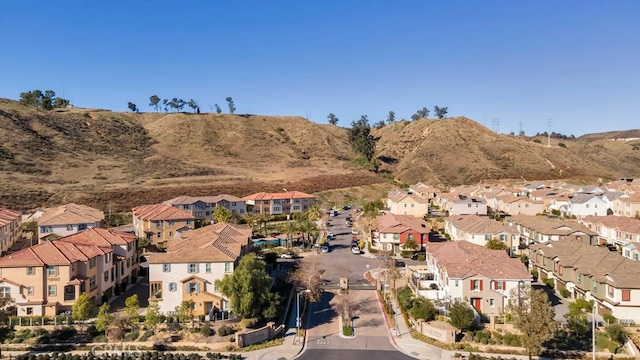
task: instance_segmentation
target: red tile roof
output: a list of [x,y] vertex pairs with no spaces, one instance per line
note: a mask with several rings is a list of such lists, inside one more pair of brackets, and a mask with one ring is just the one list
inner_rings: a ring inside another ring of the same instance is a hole
[[148,221],[171,220],[193,220],[194,216],[188,212],[176,208],[170,205],[163,203],[158,204],[144,205],[133,208],[133,216],[139,219]]
[[240,202],[244,201],[243,199],[232,195],[226,194],[221,194],[214,196],[204,196],[198,197],[184,196],[180,196],[163,202],[169,205],[180,205],[193,204],[197,202],[201,202],[211,204],[215,204],[221,201],[225,200],[231,202]]
[[411,230],[423,234],[430,233],[431,227],[427,222],[420,218],[406,215],[397,215],[388,213],[388,214],[376,217],[377,225],[377,229],[379,233],[391,233],[400,234]]
[[242,199],[247,200],[277,200],[292,199],[315,198],[315,196],[307,194],[302,192],[296,191],[290,191],[286,192],[276,193],[271,193],[261,192],[246,196]]
[[22,216],[22,213],[17,211],[12,210],[5,208],[0,208],[0,227],[4,226],[11,223]]

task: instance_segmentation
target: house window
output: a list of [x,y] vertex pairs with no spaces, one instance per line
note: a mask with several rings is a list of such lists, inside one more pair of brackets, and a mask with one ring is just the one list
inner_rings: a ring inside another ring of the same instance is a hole
[[28,286],[27,289],[27,295],[31,296],[34,295],[34,286]]
[[26,268],[26,271],[27,275],[35,275],[35,271],[34,267],[30,266]]
[[49,266],[48,269],[48,276],[51,277],[56,277],[58,274],[58,266]]
[[206,263],[205,266],[205,272],[207,273],[211,273],[212,271],[212,264],[210,263]]
[[48,296],[56,296],[57,294],[57,286],[55,285],[49,285],[48,288]]
[[494,282],[495,286],[495,290],[504,290],[505,288],[505,282],[503,281],[496,281]]
[[170,282],[169,285],[169,291],[171,292],[175,292],[177,289],[177,284],[174,282]]
[[633,256],[633,260],[638,261],[638,253],[634,253]]
[[471,290],[476,290],[480,291],[481,289],[481,280],[471,280]]
[[66,230],[69,231],[73,231],[73,225],[66,225]]
[[90,277],[89,282],[90,289],[92,290],[96,288],[96,277],[95,275]]
[[614,288],[612,286],[608,285],[607,284],[608,296],[608,297],[613,298],[614,296]]
[[173,231],[170,231],[169,233],[169,237],[173,237]]
[[93,258],[89,259],[89,268],[94,268],[96,265],[96,258]]
[[27,307],[26,310],[27,315],[33,315],[33,307]]
[[149,287],[150,285],[150,299],[159,300],[163,299],[162,298],[162,283],[161,281],[158,281],[154,282],[150,282]]
[[168,220],[168,225],[172,226],[173,224],[174,226],[174,220]]
[[412,233],[408,234],[408,240],[414,240],[414,234],[410,234]]
[[188,273],[198,273],[199,271],[199,264],[194,263],[190,263],[189,265],[188,263]]
[[490,307],[495,307],[495,299],[493,298],[491,298],[490,297],[489,302]]
[[128,258],[126,261],[127,268],[129,268],[131,263],[131,258]]
[[187,293],[199,293],[200,291],[200,284],[195,282],[189,282],[187,285]]
[[597,292],[597,283],[595,282],[593,282],[592,289],[594,292]]
[[9,298],[11,297],[10,290],[12,290],[8,287],[0,287],[0,297],[4,297]]
[[170,272],[171,270],[171,264],[163,264],[163,272]]
[[109,281],[109,271],[105,271],[104,274],[104,281],[107,282]]
[[622,301],[630,301],[630,290],[622,290]]
[[190,225],[191,224],[191,220],[186,220],[186,225]]
[[162,238],[162,233],[161,232],[157,232],[157,238]]
[[188,210],[190,206],[188,204],[184,204],[186,205],[183,205],[183,209],[186,210]]
[[155,223],[156,227],[162,227],[162,221],[160,220],[161,221],[156,221]]
[[456,287],[460,286],[459,285],[459,280],[455,280],[454,285]]
[[225,263],[224,271],[227,272],[231,272],[232,270],[231,271],[232,265],[232,263],[228,262]]
[[580,283],[581,283],[582,277],[581,273],[578,273],[577,276],[577,282]]

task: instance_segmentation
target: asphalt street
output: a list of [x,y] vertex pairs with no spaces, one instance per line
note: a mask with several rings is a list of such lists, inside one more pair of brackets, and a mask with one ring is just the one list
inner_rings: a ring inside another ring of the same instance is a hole
[[408,356],[403,353],[398,351],[362,350],[335,350],[331,351],[325,350],[307,349],[303,354],[296,358],[302,360],[332,359],[339,360],[345,359],[354,360],[402,360],[415,359],[412,357]]

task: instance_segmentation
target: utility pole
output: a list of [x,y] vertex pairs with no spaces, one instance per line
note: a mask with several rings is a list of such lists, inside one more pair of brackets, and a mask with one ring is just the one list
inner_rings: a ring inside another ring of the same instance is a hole
[[518,137],[519,136],[523,133],[523,123],[521,122],[518,123],[519,129]]
[[550,118],[548,118],[547,125],[548,129],[547,134],[548,132],[548,147],[550,147],[550,137],[551,133],[552,119]]
[[500,118],[498,117],[494,118],[492,118],[492,126],[494,127],[494,131],[497,133],[499,133],[500,122]]
[[596,360],[596,329],[596,308],[597,304],[596,299],[593,299],[592,320],[592,360]]

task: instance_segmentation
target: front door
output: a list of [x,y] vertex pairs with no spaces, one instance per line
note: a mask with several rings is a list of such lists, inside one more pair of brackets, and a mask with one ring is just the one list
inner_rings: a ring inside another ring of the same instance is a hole
[[471,303],[472,305],[477,311],[481,311],[481,298],[471,298]]
[[207,315],[212,316],[213,304],[212,302],[204,302],[205,312],[204,314]]

